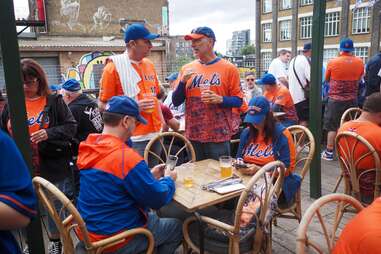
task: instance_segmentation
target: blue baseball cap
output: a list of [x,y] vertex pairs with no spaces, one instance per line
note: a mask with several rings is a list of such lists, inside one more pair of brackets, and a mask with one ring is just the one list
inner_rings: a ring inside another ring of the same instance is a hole
[[79,91],[81,89],[81,85],[80,84],[77,80],[73,79],[69,79],[65,81],[62,85],[62,89],[73,92]]
[[271,74],[269,73],[267,73],[263,75],[262,78],[256,80],[256,83],[260,85],[276,85],[277,83],[276,78]]
[[310,42],[306,43],[305,43],[303,47],[303,52],[309,51],[312,50],[312,43]]
[[340,45],[340,51],[349,52],[355,51],[354,50],[353,41],[349,38],[343,38],[342,40],[341,38]]
[[57,84],[51,84],[53,85],[49,85],[49,89],[52,91],[59,91],[61,89],[61,85]]
[[184,39],[187,40],[199,39],[203,37],[207,37],[212,38],[215,42],[216,40],[216,38],[214,33],[212,29],[208,27],[200,27],[193,29],[190,34],[184,36]]
[[147,120],[143,117],[140,114],[139,107],[135,100],[129,97],[125,96],[113,96],[108,102],[105,107],[105,111],[107,112],[114,113],[131,116],[135,117],[137,120],[143,124],[147,124]]
[[267,99],[263,96],[254,96],[249,102],[248,108],[244,121],[246,123],[258,124],[262,123],[265,119],[266,116],[270,110],[270,104]]
[[161,36],[158,34],[151,33],[143,24],[138,23],[134,23],[134,24],[129,25],[125,31],[124,36],[124,41],[127,43],[132,40],[143,39],[152,40],[157,38]]
[[166,81],[173,81],[177,79],[178,77],[178,72],[173,72],[175,73],[172,73],[165,78]]

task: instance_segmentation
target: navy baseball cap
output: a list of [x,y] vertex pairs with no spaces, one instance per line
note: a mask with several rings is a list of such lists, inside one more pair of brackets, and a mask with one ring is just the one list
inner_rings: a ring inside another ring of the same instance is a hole
[[80,84],[77,80],[73,79],[69,79],[65,81],[62,85],[62,89],[73,92],[79,91],[81,89],[81,85]]
[[131,116],[135,117],[137,120],[143,124],[147,124],[147,120],[143,117],[140,114],[139,107],[135,100],[129,97],[125,96],[115,96],[110,99],[106,105],[105,110],[107,112],[114,113]]
[[349,52],[355,51],[354,50],[353,41],[349,38],[343,38],[340,42],[340,51]]
[[260,85],[273,85],[277,84],[276,78],[271,74],[269,73],[267,73],[263,75],[262,78],[256,80],[256,83]]
[[312,44],[310,41],[309,43],[305,43],[303,47],[303,52],[309,51],[312,50]]
[[184,39],[187,40],[199,39],[203,37],[207,37],[212,38],[215,42],[216,40],[216,38],[214,33],[212,29],[208,27],[200,27],[193,29],[190,34],[184,36]]
[[178,72],[173,72],[175,73],[172,73],[165,78],[166,81],[173,81],[177,79],[178,77]]
[[267,99],[263,96],[254,96],[249,102],[248,108],[244,121],[246,123],[258,124],[262,123],[265,119],[266,116],[270,110],[270,104]]
[[127,43],[132,40],[143,39],[152,40],[157,38],[161,36],[158,34],[151,33],[143,24],[138,23],[134,23],[134,24],[129,25],[125,31],[124,36],[124,41]]

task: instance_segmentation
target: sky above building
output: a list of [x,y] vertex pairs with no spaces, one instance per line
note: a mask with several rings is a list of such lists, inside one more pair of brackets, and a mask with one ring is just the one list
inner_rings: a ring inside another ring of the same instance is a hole
[[251,29],[251,40],[254,40],[255,32],[255,1],[249,0],[195,0],[191,1],[187,0],[169,0],[169,21],[170,35],[183,35],[189,33],[193,28],[201,26],[208,26],[214,30],[217,39],[215,47],[218,52],[226,53],[226,41],[232,37],[232,31]]

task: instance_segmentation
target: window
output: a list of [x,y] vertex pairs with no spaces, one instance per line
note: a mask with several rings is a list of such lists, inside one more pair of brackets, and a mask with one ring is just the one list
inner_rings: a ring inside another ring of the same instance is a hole
[[313,0],[300,0],[300,6],[308,5],[313,4]]
[[326,65],[330,59],[334,58],[334,57],[338,56],[338,49],[324,49],[323,52],[323,64]]
[[312,16],[308,16],[310,17],[304,17],[300,18],[300,39],[308,39],[312,38]]
[[368,47],[355,47],[354,54],[355,56],[359,57],[364,61],[362,62],[366,63],[368,59]]
[[268,13],[272,11],[272,0],[264,0],[263,3],[263,13]]
[[272,53],[270,52],[263,52],[262,55],[262,73],[264,73],[264,71],[267,71],[271,63],[272,59]]
[[262,25],[263,29],[263,42],[271,42],[272,40],[272,24],[270,23],[265,23]]
[[358,34],[365,33],[369,33],[370,29],[370,11],[369,7],[361,7],[363,8],[358,8],[354,10],[353,9],[352,24],[352,34]]
[[291,7],[291,0],[282,0],[281,3],[280,8],[281,10],[290,9]]
[[280,28],[280,41],[284,41],[292,39],[291,38],[291,20],[284,20],[286,21],[281,21],[279,22]]
[[326,13],[325,18],[325,32],[324,30],[325,36],[336,36],[340,33],[339,32],[340,12],[333,12],[329,13]]

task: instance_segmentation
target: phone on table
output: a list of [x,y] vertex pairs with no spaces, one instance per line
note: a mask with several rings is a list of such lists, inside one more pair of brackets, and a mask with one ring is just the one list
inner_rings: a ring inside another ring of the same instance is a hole
[[233,165],[236,169],[239,169],[248,168],[248,165],[244,162],[242,158],[238,158]]

